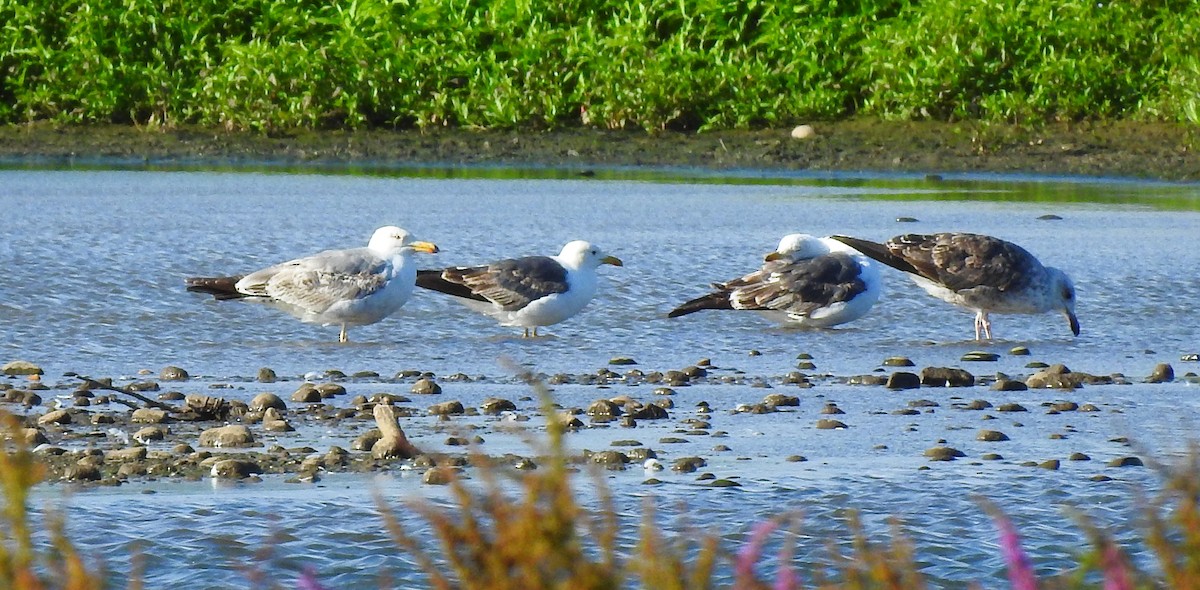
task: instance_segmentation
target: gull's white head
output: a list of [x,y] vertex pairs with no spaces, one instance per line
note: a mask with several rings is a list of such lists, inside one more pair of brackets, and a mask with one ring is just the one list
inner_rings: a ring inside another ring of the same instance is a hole
[[604,263],[616,266],[623,266],[623,262],[614,256],[608,255],[598,247],[586,241],[576,240],[566,244],[557,257],[564,265],[576,268],[597,268]]
[[382,257],[389,257],[415,251],[431,253],[436,253],[440,250],[435,244],[416,240],[407,230],[394,226],[385,226],[376,230],[369,241],[368,249]]
[[784,236],[780,241],[776,251],[766,255],[765,260],[769,261],[785,259],[794,261],[799,260],[810,259],[829,252],[829,247],[819,238],[808,234],[797,233]]
[[1080,326],[1075,313],[1076,293],[1073,283],[1067,275],[1057,268],[1047,267],[1046,269],[1050,278],[1050,291],[1049,298],[1055,308],[1059,308],[1067,319],[1072,333],[1077,337],[1080,333]]

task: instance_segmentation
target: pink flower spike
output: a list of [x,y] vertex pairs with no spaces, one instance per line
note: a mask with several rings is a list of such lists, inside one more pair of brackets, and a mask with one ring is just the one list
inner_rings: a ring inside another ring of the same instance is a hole
[[317,578],[316,571],[312,566],[305,566],[296,583],[297,590],[327,590],[320,583]]
[[1021,547],[1019,535],[1010,520],[1005,516],[998,514],[994,517],[1000,532],[1000,546],[1008,567],[1008,576],[1012,590],[1038,590],[1037,581],[1030,560]]
[[1133,586],[1118,549],[1115,544],[1110,541],[1105,543],[1102,558],[1105,579],[1103,587],[1104,590],[1133,590]]
[[747,544],[738,551],[735,563],[735,572],[737,580],[754,580],[754,567],[759,557],[762,546],[767,538],[778,526],[776,522],[768,520],[755,524],[752,530]]

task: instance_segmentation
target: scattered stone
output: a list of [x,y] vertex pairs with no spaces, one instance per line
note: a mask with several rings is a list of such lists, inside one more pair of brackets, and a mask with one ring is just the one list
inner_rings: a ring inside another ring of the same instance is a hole
[[999,454],[995,453],[986,453],[981,455],[979,459],[989,461],[1003,460],[1003,456]]
[[620,356],[611,358],[608,363],[610,365],[623,366],[632,365],[636,365],[637,363],[633,358]]
[[987,409],[993,407],[991,403],[985,400],[980,399],[976,399],[964,406],[965,410],[970,410],[977,411]]
[[710,486],[715,488],[736,487],[741,487],[741,484],[736,481],[724,478],[714,479],[710,484]]
[[630,461],[629,457],[620,451],[607,450],[591,453],[588,458],[591,463],[602,465],[609,470],[623,470]]
[[213,463],[210,472],[212,477],[220,479],[245,479],[262,473],[263,469],[256,463],[250,460],[236,459],[224,459]]
[[143,444],[147,444],[153,442],[165,440],[168,430],[162,426],[147,426],[136,431],[132,436],[133,439]]
[[286,411],[286,404],[279,396],[273,393],[261,393],[253,397],[249,405],[249,409],[254,412],[264,412],[269,408],[281,411]]
[[256,378],[258,382],[265,383],[273,383],[277,380],[277,376],[274,370],[268,367],[263,367],[259,369]]
[[480,402],[480,411],[486,415],[498,415],[506,411],[516,411],[517,408],[515,403],[509,400],[501,398],[490,397]]
[[927,449],[923,455],[933,461],[952,461],[958,458],[967,456],[961,451],[951,447],[940,446]]
[[186,370],[176,366],[167,366],[160,371],[159,379],[165,381],[182,381],[187,380],[191,377]]
[[1016,380],[1004,378],[1001,378],[996,380],[990,388],[992,391],[1026,391],[1029,387],[1023,382]]
[[1005,433],[993,430],[980,430],[976,437],[977,441],[992,442],[1009,441],[1010,439]]
[[454,400],[432,404],[428,409],[428,414],[440,416],[461,415],[465,413],[465,407],[460,401]]
[[323,383],[316,386],[315,388],[322,398],[330,398],[338,396],[345,395],[347,392],[344,386],[336,383]]
[[82,460],[74,465],[67,467],[62,478],[67,481],[99,481],[102,476],[98,466],[91,461],[87,460]]
[[1055,214],[1045,214],[1035,218],[1038,220],[1049,221],[1060,220],[1064,219],[1060,216]]
[[1050,407],[1057,412],[1063,412],[1076,411],[1079,409],[1079,405],[1075,402],[1071,401],[1059,401],[1054,403]]
[[649,403],[631,413],[630,417],[636,420],[651,420],[668,419],[669,415],[666,409],[655,403]]
[[587,409],[585,414],[598,417],[616,417],[622,415],[623,411],[621,405],[611,400],[605,399],[594,401]]
[[784,394],[775,393],[764,396],[763,403],[769,406],[778,407],[784,406],[791,407],[797,407],[800,405],[800,401],[798,397]]
[[790,134],[793,139],[810,139],[816,137],[816,131],[811,125],[803,124],[794,127]]
[[896,357],[889,357],[884,360],[882,364],[883,366],[902,367],[910,367],[915,366],[915,363],[907,357],[898,356]]
[[849,427],[846,424],[838,420],[832,419],[819,419],[816,424],[816,429],[826,430],[827,429],[845,429]]
[[1056,459],[1052,459],[1039,463],[1037,466],[1044,469],[1053,470],[1058,470],[1060,467],[1060,461]]
[[275,408],[268,408],[263,416],[262,425],[264,430],[271,432],[290,432],[295,430],[281,415]]
[[156,408],[138,408],[131,413],[130,422],[141,424],[158,424],[165,423],[168,419],[168,415],[166,411]]
[[1029,356],[1031,353],[1030,349],[1024,346],[1017,346],[1010,349],[1009,354],[1015,356]]
[[859,375],[857,376],[852,376],[846,379],[846,383],[849,385],[861,385],[876,386],[885,385],[889,379],[881,375]]
[[811,371],[816,369],[816,365],[811,361],[799,361],[796,367],[797,369]]
[[1106,475],[1098,474],[1093,476],[1089,479],[1094,482],[1103,482],[1112,481],[1113,478]]
[[292,402],[303,403],[318,403],[323,401],[321,393],[309,383],[305,383],[292,394],[290,398]]
[[825,404],[820,413],[824,415],[843,415],[846,413],[838,407],[835,403],[830,402]]
[[1186,354],[1182,354],[1180,360],[1183,362],[1200,362],[1200,353],[1190,353]]
[[997,411],[1002,412],[1026,412],[1028,411],[1025,407],[1018,403],[1013,402],[1009,403],[1001,404],[997,409]]
[[700,457],[691,456],[693,457],[685,457],[675,460],[672,464],[672,470],[683,473],[689,473],[697,471],[699,468],[707,465],[706,460]]
[[447,466],[435,466],[425,471],[422,477],[422,481],[426,484],[433,485],[447,485],[455,478],[455,472],[454,468]]
[[18,376],[43,375],[44,371],[41,367],[28,361],[16,360],[7,363],[0,368],[0,373],[10,376]]
[[1175,378],[1173,367],[1167,363],[1158,363],[1155,367],[1151,374],[1145,379],[1145,382],[1150,383],[1165,383],[1173,381]]
[[1090,461],[1091,457],[1083,453],[1079,452],[1074,452],[1067,458],[1072,461]]
[[1110,467],[1120,467],[1143,466],[1144,464],[1141,458],[1130,456],[1113,459],[1106,464]]
[[921,377],[914,373],[901,371],[893,372],[886,380],[886,388],[895,390],[920,388],[921,383]]
[[199,439],[199,446],[204,447],[225,448],[259,446],[249,428],[243,425],[229,425],[209,429],[201,432]]
[[994,362],[1000,359],[1000,354],[983,351],[971,351],[963,355],[960,360],[966,362]]
[[[900,216],[896,218],[896,223],[916,223],[919,221],[917,218],[909,216]],[[937,175],[928,175],[928,177],[932,177],[937,180],[941,180],[941,177]]]
[[72,424],[72,419],[71,415],[67,410],[59,409],[47,413],[38,418],[37,422],[39,425],[54,424]]
[[427,378],[421,378],[414,383],[410,390],[410,393],[422,395],[432,395],[442,393],[442,388],[434,380]]
[[970,387],[975,385],[975,377],[969,372],[963,369],[944,367],[925,367],[920,374],[920,381],[922,385],[933,387]]

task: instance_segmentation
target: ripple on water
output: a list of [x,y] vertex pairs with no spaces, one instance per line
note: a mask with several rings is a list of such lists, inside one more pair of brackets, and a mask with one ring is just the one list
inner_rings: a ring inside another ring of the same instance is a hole
[[[401,369],[494,376],[480,383],[447,383],[437,401],[529,396],[502,359],[549,374],[594,372],[615,356],[632,356],[643,371],[679,369],[711,357],[713,377],[758,378],[772,388],[705,384],[678,388],[671,420],[630,430],[591,428],[567,437],[574,449],[607,449],[614,438],[637,438],[667,459],[703,455],[716,477],[739,477],[743,488],[718,490],[702,487],[693,474],[660,473],[664,486],[646,487],[641,469],[606,474],[622,518],[621,550],[633,548],[643,500],[654,501],[664,532],[687,537],[699,528],[739,543],[752,523],[787,511],[801,515],[797,558],[804,567],[828,565],[827,538],[849,551],[845,512],[858,509],[872,537],[888,538],[893,515],[916,544],[925,574],[941,586],[1004,578],[993,526],[972,497],[987,496],[1012,516],[1041,572],[1058,571],[1081,546],[1082,536],[1064,511],[1071,506],[1126,533],[1136,514],[1132,489],[1157,485],[1149,469],[1108,469],[1104,463],[1133,450],[1109,439],[1134,431],[1142,448],[1171,456],[1192,436],[1196,410],[1179,406],[1176,387],[1089,386],[1072,393],[926,390],[912,396],[819,380],[811,390],[786,388],[777,377],[794,370],[798,353],[812,354],[816,375],[872,374],[888,356],[907,355],[919,366],[959,366],[963,353],[983,348],[1002,357],[972,373],[1026,375],[1025,358],[1006,354],[1014,346],[1028,346],[1036,359],[1102,375],[1121,371],[1137,382],[1157,364],[1195,351],[1195,311],[1200,285],[1177,270],[1200,267],[1200,215],[1120,206],[1034,201],[1055,183],[967,181],[920,186],[922,200],[880,200],[913,194],[912,183],[887,179],[746,184],[580,180],[487,180],[196,172],[0,171],[0,200],[37,204],[6,209],[5,253],[0,283],[0,357],[27,358],[47,368],[48,382],[65,371],[118,376],[175,364],[202,378],[177,385],[181,390],[246,400],[265,390],[286,396],[308,372],[374,370],[385,379],[346,383],[351,395],[407,391],[410,382],[386,380]],[[417,567],[383,532],[372,493],[381,491],[419,541],[433,546],[430,529],[403,506],[414,495],[445,505],[447,492],[423,488],[417,477],[328,476],[317,486],[288,486],[279,482],[227,487],[172,481],[85,492],[66,498],[72,538],[109,558],[117,578],[128,571],[127,556],[139,545],[152,586],[241,586],[265,544],[276,543],[274,571],[293,575],[310,563],[330,587],[375,586],[380,570],[406,580]],[[1072,339],[1056,316],[994,317],[997,343],[973,343],[970,314],[930,298],[894,273],[886,274],[885,295],[870,315],[840,330],[814,331],[780,328],[753,314],[711,312],[668,321],[665,311],[716,282],[745,274],[788,232],[845,233],[881,240],[904,231],[986,232],[1013,240],[1074,277],[1083,335]],[[587,238],[624,259],[626,267],[604,269],[598,299],[579,317],[547,330],[553,337],[530,341],[445,299],[421,292],[394,318],[352,331],[352,346],[333,343],[337,330],[301,324],[263,306],[221,304],[182,291],[185,275],[249,270],[321,249],[357,244],[382,223],[400,223],[444,250],[421,264],[441,267],[558,250],[568,239]],[[568,408],[620,393],[649,398],[649,386],[555,386],[555,400]],[[780,390],[802,397],[800,407],[771,415],[732,414],[732,408]],[[722,439],[673,432],[701,399],[713,405],[712,429],[729,433]],[[981,413],[952,409],[955,400],[1023,403],[1031,413],[984,422]],[[287,445],[348,446],[346,432],[302,425]],[[1099,405],[1102,413],[1047,415],[1039,403],[1060,397]],[[530,452],[519,432],[485,434],[489,453]],[[1072,199],[1132,190],[1151,195],[1162,186],[1066,186]],[[847,412],[844,431],[816,431],[820,408],[831,400]],[[440,446],[446,435],[417,417],[404,422],[418,444]],[[968,456],[955,462],[931,465],[921,454],[942,439]],[[916,397],[934,398],[940,406],[913,416],[890,415]],[[1013,439],[1002,444],[974,441],[977,429],[998,427]],[[250,379],[263,366],[275,368],[282,382],[265,386]],[[1058,472],[1020,466],[1056,458],[1064,460]],[[495,428],[485,418],[461,417],[452,423]],[[596,500],[589,479],[577,485],[586,500]],[[1088,453],[1092,462],[1064,461],[1075,450]],[[1038,214],[1061,214],[1050,232]],[[517,411],[536,414],[536,401],[526,400]],[[1089,481],[1098,472],[1117,478],[1104,484]],[[999,452],[1005,460],[979,462],[986,452]],[[688,440],[678,445],[658,444],[667,435]],[[901,215],[922,221],[898,227]],[[733,452],[712,452],[718,441]],[[783,462],[797,453],[809,461]]]

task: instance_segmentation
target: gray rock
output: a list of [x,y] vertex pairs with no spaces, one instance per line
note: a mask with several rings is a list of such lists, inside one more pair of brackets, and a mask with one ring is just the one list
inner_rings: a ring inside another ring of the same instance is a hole
[[464,415],[465,409],[461,402],[456,400],[451,400],[430,405],[427,412],[431,415],[445,416],[452,415]]
[[159,379],[165,381],[182,381],[187,380],[191,377],[186,370],[176,366],[168,366],[163,368],[159,375]]
[[210,472],[212,477],[220,479],[244,479],[252,476],[261,474],[263,470],[258,464],[252,461],[239,459],[224,459],[213,463]]
[[924,456],[928,458],[932,461],[952,461],[958,458],[967,456],[961,451],[951,447],[941,446],[929,448],[924,452]]
[[11,376],[44,375],[43,369],[37,365],[27,361],[17,360],[6,363],[0,369],[0,373]]
[[249,405],[250,411],[257,412],[263,412],[269,409],[275,409],[279,411],[286,411],[287,408],[285,402],[277,395],[273,393],[261,393],[253,397]]
[[1145,380],[1148,383],[1165,383],[1173,381],[1175,378],[1173,367],[1167,363],[1159,363]]
[[977,433],[976,440],[987,442],[992,442],[1007,441],[1011,439],[1008,436],[1002,432],[993,430],[982,430]]
[[917,374],[903,371],[898,371],[893,373],[887,378],[886,387],[894,390],[919,388],[921,385],[921,379]]
[[432,395],[442,393],[442,388],[434,380],[427,378],[421,378],[412,385],[410,392],[414,394],[425,395]]
[[506,399],[492,397],[484,400],[480,405],[480,411],[487,415],[497,415],[506,411],[516,411],[516,406],[514,402]]
[[925,386],[938,387],[970,387],[975,385],[975,376],[963,369],[946,367],[927,367],[922,369],[920,376],[921,384]]
[[130,422],[140,424],[158,424],[165,423],[168,419],[168,415],[166,411],[156,408],[140,408],[133,411],[130,418]]
[[39,425],[54,424],[68,424],[72,423],[72,416],[67,410],[59,409],[47,413],[38,418],[37,422]]
[[259,446],[249,428],[243,425],[229,425],[206,430],[201,433],[199,439],[199,447],[231,448]]

